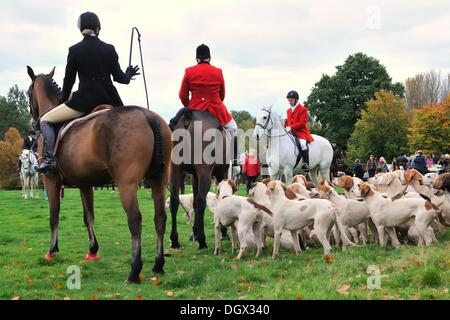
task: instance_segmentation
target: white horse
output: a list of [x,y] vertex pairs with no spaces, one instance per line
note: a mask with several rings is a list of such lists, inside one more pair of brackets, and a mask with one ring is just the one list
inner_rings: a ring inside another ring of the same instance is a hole
[[[266,161],[269,167],[269,174],[271,178],[279,180],[284,175],[286,183],[290,183],[292,176],[299,173],[304,174],[301,169],[302,159],[294,169],[297,158],[298,151],[293,137],[285,129],[281,119],[271,108],[263,108],[257,116],[254,135],[257,139],[266,135],[268,139],[268,147],[266,153]],[[322,180],[330,180],[330,169],[333,158],[333,149],[331,143],[326,139],[317,135],[312,135],[315,140],[309,146],[309,169],[310,167],[309,175],[312,182],[316,185]]]
[[24,149],[20,155],[21,165],[20,172],[20,176],[22,187],[22,198],[26,199],[35,197],[37,200],[39,197],[39,192],[38,188],[39,178],[39,173],[35,170],[38,164],[35,154],[29,150]]

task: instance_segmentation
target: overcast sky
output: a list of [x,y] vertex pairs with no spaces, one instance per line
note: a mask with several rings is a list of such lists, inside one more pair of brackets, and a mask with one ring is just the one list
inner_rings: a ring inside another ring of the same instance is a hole
[[[212,64],[223,69],[226,85],[226,104],[229,110],[244,109],[254,113],[263,106],[273,105],[280,112],[287,108],[285,96],[288,91],[294,89],[300,92],[301,100],[305,100],[323,73],[334,74],[336,65],[342,64],[348,55],[361,51],[380,60],[394,80],[403,82],[407,77],[432,69],[450,72],[450,1],[316,1],[282,0],[170,1],[116,1],[106,0],[86,1],[74,0],[64,1],[42,0],[3,0],[0,15],[1,42],[0,47],[0,94],[5,95],[10,87],[17,83],[24,90],[30,85],[25,66],[31,65],[37,73],[47,73],[56,65],[55,81],[62,85],[68,48],[82,39],[77,27],[77,20],[80,13],[91,10],[99,15],[102,24],[101,39],[115,46],[124,71],[128,63],[131,26],[137,26],[141,31],[151,108],[168,120],[181,105],[177,95],[185,68],[195,64],[195,48],[203,42],[211,47]],[[127,86],[115,84],[125,103],[146,106],[142,77]],[[137,45],[133,51],[133,64],[140,64]]]

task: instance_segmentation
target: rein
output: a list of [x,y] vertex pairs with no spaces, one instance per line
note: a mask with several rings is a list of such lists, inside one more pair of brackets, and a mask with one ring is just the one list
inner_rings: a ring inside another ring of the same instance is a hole
[[[268,125],[271,120],[271,117],[272,111],[266,110],[268,109],[263,108],[262,111],[264,111],[268,113],[268,115],[266,123],[263,125],[262,125],[259,123],[255,124],[263,129],[268,131],[266,132],[269,132],[269,130],[267,130]],[[282,137],[283,136],[288,135],[288,133],[284,127],[283,126],[284,133],[279,135],[272,135],[266,134],[268,138]]]
[[143,78],[146,97],[147,106],[148,110],[150,110],[149,106],[149,102],[147,86],[144,67],[142,50],[141,43],[141,35],[137,27],[133,27],[131,33],[130,53],[129,58],[129,66],[131,66],[132,59],[132,55],[134,36],[134,32],[135,30],[138,35],[138,39],[140,55],[142,71]]

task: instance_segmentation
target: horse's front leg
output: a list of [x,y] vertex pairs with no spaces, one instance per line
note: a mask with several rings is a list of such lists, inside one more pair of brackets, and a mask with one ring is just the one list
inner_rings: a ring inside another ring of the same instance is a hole
[[50,179],[46,178],[45,184],[47,189],[48,198],[50,209],[50,218],[51,238],[51,242],[50,249],[45,256],[45,260],[53,260],[55,252],[59,252],[58,241],[59,214],[60,212],[60,198],[59,193],[61,186],[61,182],[59,178],[55,176]]
[[181,247],[178,240],[177,223],[177,214],[180,203],[179,196],[179,192],[181,180],[181,175],[180,168],[172,164],[171,170],[170,183],[170,209],[171,213],[172,225],[170,237],[171,241],[171,248],[177,249]]
[[196,194],[194,206],[195,206],[195,223],[197,234],[197,239],[199,243],[199,249],[207,248],[205,232],[204,227],[204,214],[206,206],[206,197],[211,185],[211,176],[210,172],[205,170],[197,173],[199,175],[198,180],[198,190]]
[[100,258],[97,254],[99,247],[95,234],[94,229],[94,224],[93,191],[92,187],[85,187],[80,189],[80,191],[83,208],[84,214],[84,222],[86,226],[88,231],[89,241],[90,242],[89,247],[89,252],[85,255],[85,260],[96,260]]

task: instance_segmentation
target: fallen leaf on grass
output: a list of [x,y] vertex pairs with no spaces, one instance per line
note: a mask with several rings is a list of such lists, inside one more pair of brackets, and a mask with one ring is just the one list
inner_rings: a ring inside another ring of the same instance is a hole
[[26,281],[27,284],[31,284],[34,282],[32,280],[28,279]]
[[254,289],[253,285],[249,283],[247,283],[243,285],[245,289],[247,289],[249,291]]
[[296,295],[295,300],[303,300],[303,297],[301,296],[297,296]]
[[152,278],[150,279],[152,283],[153,286],[160,286],[162,284],[161,280],[157,277]]
[[163,292],[168,296],[171,297],[174,295],[173,291],[169,290]]
[[137,295],[139,296],[136,296],[136,300],[142,300],[142,296],[141,295]]
[[448,288],[447,287],[443,289],[444,294],[445,293],[448,293]]
[[139,275],[140,280],[143,281],[145,280],[145,276],[143,275]]
[[329,264],[333,263],[333,259],[334,260],[332,255],[326,255],[325,258],[326,262]]
[[97,288],[97,292],[98,291],[102,292],[105,291],[105,288]]
[[10,299],[12,300],[20,300],[21,299],[20,296],[16,296],[12,298]]
[[55,283],[54,287],[58,290],[62,289],[63,286],[61,284],[57,283]]
[[418,266],[422,264],[422,261],[419,259],[417,257],[414,261],[414,264]]
[[97,296],[94,295],[90,297],[89,300],[99,300],[101,299]]
[[63,300],[71,300],[71,298],[69,297],[64,297]]
[[350,289],[350,285],[346,284],[344,284],[344,285],[337,289],[337,292],[342,295],[347,295],[349,294],[348,290]]
[[236,264],[232,264],[231,267],[231,269],[236,270],[238,269],[238,265]]

